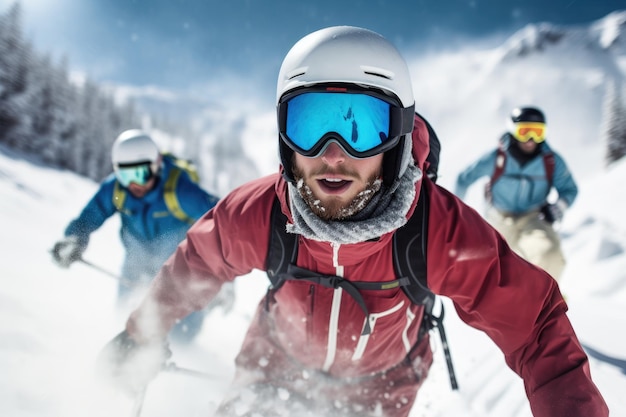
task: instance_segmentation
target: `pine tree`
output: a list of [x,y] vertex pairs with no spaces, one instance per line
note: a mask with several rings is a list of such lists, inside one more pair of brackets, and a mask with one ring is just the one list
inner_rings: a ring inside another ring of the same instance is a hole
[[616,81],[612,80],[607,83],[603,106],[602,133],[602,138],[605,144],[605,165],[608,166],[626,155],[626,109],[622,97],[622,90],[620,85]]
[[67,58],[63,58],[59,64],[54,63],[51,57],[36,54],[30,43],[24,40],[21,21],[22,9],[17,1],[5,14],[0,14],[0,142],[12,148],[41,156],[42,161],[58,167],[68,169],[96,180],[100,180],[111,171],[110,148],[114,139],[121,131],[139,126],[141,122],[131,102],[119,106],[110,93],[91,81],[87,81],[80,85],[70,79]]
[[22,34],[22,25],[21,21],[22,11],[20,4],[16,2],[5,15],[0,15],[0,141],[19,149],[27,138],[24,128],[24,117],[27,113],[25,108],[26,106],[25,93],[27,85],[26,81],[29,74],[31,51],[30,45],[24,42]]

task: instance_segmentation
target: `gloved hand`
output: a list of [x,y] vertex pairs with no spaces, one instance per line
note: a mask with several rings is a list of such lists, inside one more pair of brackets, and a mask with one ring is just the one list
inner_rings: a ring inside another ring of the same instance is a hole
[[98,358],[98,373],[116,387],[129,394],[135,395],[145,388],[150,381],[164,368],[167,360],[172,354],[166,341],[141,344],[134,341],[125,330],[105,345]]
[[541,209],[541,214],[543,215],[543,219],[547,222],[551,224],[562,220],[564,212],[568,206],[566,202],[562,200],[558,200],[555,204],[545,204]]
[[55,243],[55,244],[52,250],[53,259],[60,267],[67,268],[74,262],[80,259],[82,255],[83,249],[79,243],[77,236],[69,236]]

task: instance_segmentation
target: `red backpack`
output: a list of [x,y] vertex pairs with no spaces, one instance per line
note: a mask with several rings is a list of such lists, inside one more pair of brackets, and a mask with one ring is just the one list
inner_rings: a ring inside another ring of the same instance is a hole
[[[507,153],[504,148],[504,143],[501,138],[497,151],[494,170],[490,179],[485,188],[485,198],[489,201],[491,201],[492,197],[491,189],[497,180],[503,175],[506,164]],[[547,152],[542,154],[546,174],[546,178],[548,182],[548,189],[552,188],[555,165],[555,160],[553,152]]]

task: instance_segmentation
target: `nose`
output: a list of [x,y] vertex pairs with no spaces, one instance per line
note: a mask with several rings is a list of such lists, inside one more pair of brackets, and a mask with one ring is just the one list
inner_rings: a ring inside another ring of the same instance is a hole
[[334,165],[339,164],[344,162],[347,156],[343,148],[336,143],[333,142],[328,145],[321,157],[323,161],[329,165]]

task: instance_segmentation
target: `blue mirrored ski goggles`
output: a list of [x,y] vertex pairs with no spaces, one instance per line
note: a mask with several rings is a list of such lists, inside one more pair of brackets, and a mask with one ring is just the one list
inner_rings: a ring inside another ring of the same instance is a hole
[[402,108],[387,100],[367,92],[338,91],[339,89],[329,89],[322,91],[307,91],[285,96],[279,104],[278,111],[280,137],[293,151],[308,157],[318,157],[331,142],[336,142],[353,158],[364,158],[376,155],[394,147],[402,135],[411,132],[413,127],[414,107]]
[[114,171],[117,179],[122,186],[127,187],[132,183],[135,183],[142,186],[146,184],[151,179],[153,175],[151,162],[150,161],[133,164],[119,164]]

